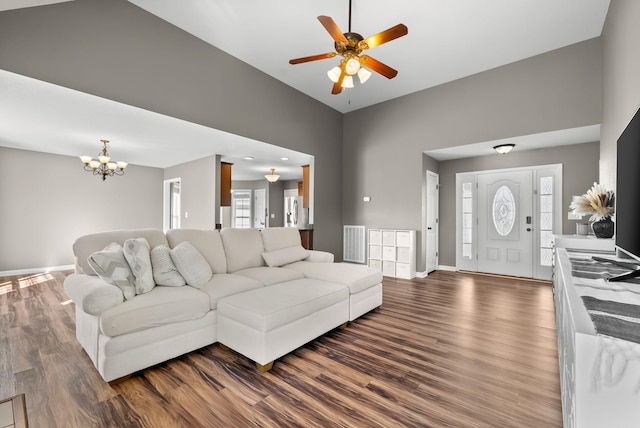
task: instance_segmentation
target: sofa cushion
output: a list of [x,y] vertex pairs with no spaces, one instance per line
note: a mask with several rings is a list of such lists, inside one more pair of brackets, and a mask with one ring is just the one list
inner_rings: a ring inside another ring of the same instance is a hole
[[287,227],[272,227],[261,230],[261,234],[263,242],[264,250],[266,252],[276,251],[284,248],[296,246],[301,246],[301,239],[299,230],[297,228]]
[[250,268],[236,271],[235,274],[256,280],[265,286],[269,286],[280,283],[294,280],[304,278],[304,275],[298,271],[284,268],[274,267],[259,267],[255,268]]
[[125,258],[122,246],[115,242],[107,245],[103,250],[92,253],[87,259],[88,264],[101,279],[108,283],[116,286],[120,289],[127,300],[134,298],[136,296],[135,285],[135,278]]
[[211,310],[215,310],[219,300],[227,296],[240,293],[251,290],[264,287],[262,283],[251,278],[235,274],[214,274],[210,281],[199,290],[209,295],[210,307]]
[[200,288],[205,285],[212,278],[212,272],[208,263],[198,250],[191,245],[189,241],[183,241],[171,250],[171,258],[180,274],[185,280],[188,285],[196,288]]
[[152,290],[155,286],[155,282],[153,277],[149,243],[145,238],[130,238],[125,241],[123,247],[123,253],[135,278],[135,288],[136,294],[143,294]]
[[185,321],[199,319],[206,315],[209,311],[209,302],[205,294],[194,288],[188,287],[174,287],[156,286],[151,292],[140,295],[119,305],[104,311],[100,319],[100,329],[107,336],[112,337],[159,326]]
[[345,263],[318,263],[303,261],[287,264],[286,269],[296,270],[301,273],[306,277],[348,285],[351,294],[356,294],[368,288],[381,283],[383,278],[381,272],[368,266]]
[[268,267],[278,267],[298,261],[306,259],[309,255],[309,252],[300,245],[288,247],[280,249],[262,253],[262,256]]
[[254,290],[221,299],[218,303],[218,316],[228,318],[259,331],[268,332],[319,311],[337,303],[349,299],[349,290],[345,285],[310,279],[306,278]]
[[75,258],[75,265],[76,273],[84,273],[90,275],[95,275],[94,271],[89,265],[87,259],[93,253],[101,250],[110,243],[115,242],[123,245],[125,240],[132,238],[145,238],[148,242],[151,248],[161,244],[168,244],[166,237],[162,230],[156,229],[127,229],[123,230],[119,230],[95,233],[82,236],[76,239],[72,247]]
[[219,230],[203,229],[172,229],[167,232],[166,236],[170,246],[174,247],[185,241],[189,241],[203,256],[209,264],[213,273],[216,274],[227,273],[227,264],[225,252]]
[[259,230],[254,228],[247,229],[227,228],[222,230],[220,234],[223,243],[227,261],[227,273],[233,273],[240,270],[249,268],[265,266],[262,256],[264,249],[261,235]]
[[168,245],[158,245],[152,249],[150,255],[154,280],[157,285],[172,286],[184,286],[186,283],[185,279],[179,273],[170,255],[171,250]]

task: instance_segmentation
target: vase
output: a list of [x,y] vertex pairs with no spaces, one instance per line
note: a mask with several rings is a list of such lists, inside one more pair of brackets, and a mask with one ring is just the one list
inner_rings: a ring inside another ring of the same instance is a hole
[[601,220],[592,223],[592,229],[594,233],[597,238],[612,238],[614,234],[614,224],[612,220],[608,216],[608,218]]

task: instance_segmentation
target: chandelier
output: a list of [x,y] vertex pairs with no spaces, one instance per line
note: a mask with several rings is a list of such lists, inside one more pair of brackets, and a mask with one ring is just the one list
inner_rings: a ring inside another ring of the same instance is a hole
[[84,165],[84,170],[91,172],[95,175],[101,176],[103,181],[106,180],[107,176],[122,175],[124,174],[124,170],[128,164],[127,162],[120,162],[112,161],[108,152],[109,140],[102,139],[104,140],[99,140],[103,143],[103,147],[101,151],[98,155],[98,160],[94,159],[90,156],[79,156]]
[[270,174],[264,176],[270,183],[276,182],[279,179],[280,175],[275,174],[275,168],[271,168],[270,171],[271,171]]

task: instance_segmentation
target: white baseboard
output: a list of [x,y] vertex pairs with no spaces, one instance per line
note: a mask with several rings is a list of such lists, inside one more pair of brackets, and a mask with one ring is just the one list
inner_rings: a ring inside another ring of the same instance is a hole
[[[450,271],[457,271],[458,269],[454,266],[439,265],[437,269],[437,270]],[[421,278],[426,278],[428,275],[428,271],[423,271],[425,272],[416,272],[416,277]]]
[[14,270],[4,271],[0,271],[0,277],[15,276],[32,274],[39,273],[46,273],[54,271],[60,271],[65,270],[74,269],[74,265],[60,265],[62,266],[43,267],[37,268],[33,268]]

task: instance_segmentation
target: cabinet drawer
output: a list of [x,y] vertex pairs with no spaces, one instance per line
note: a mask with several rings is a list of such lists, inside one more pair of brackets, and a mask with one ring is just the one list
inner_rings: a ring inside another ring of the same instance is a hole
[[372,259],[376,259],[380,260],[382,255],[382,250],[381,252],[382,247],[378,245],[370,245],[369,248],[369,258]]
[[396,245],[400,247],[410,247],[411,245],[411,233],[408,231],[397,231],[396,234]]
[[411,279],[411,276],[410,265],[406,263],[396,263],[395,267],[396,273],[396,277],[400,278]]
[[382,244],[382,234],[380,230],[376,230],[372,229],[373,230],[369,230],[369,243],[372,244]]
[[411,259],[411,253],[409,248],[403,247],[399,247],[398,246],[397,251],[396,261],[406,263],[410,263]]
[[384,260],[391,261],[395,261],[396,254],[395,247],[387,246],[383,246],[382,249],[382,259]]
[[394,246],[395,244],[395,239],[396,235],[394,231],[388,231],[384,230],[383,232],[382,230],[382,241],[383,245],[387,245]]
[[370,259],[369,262],[369,267],[370,267],[379,271],[382,271],[382,263],[380,260],[376,260]]
[[395,276],[395,262],[391,261],[383,261],[382,264],[382,272],[384,276],[396,277]]

